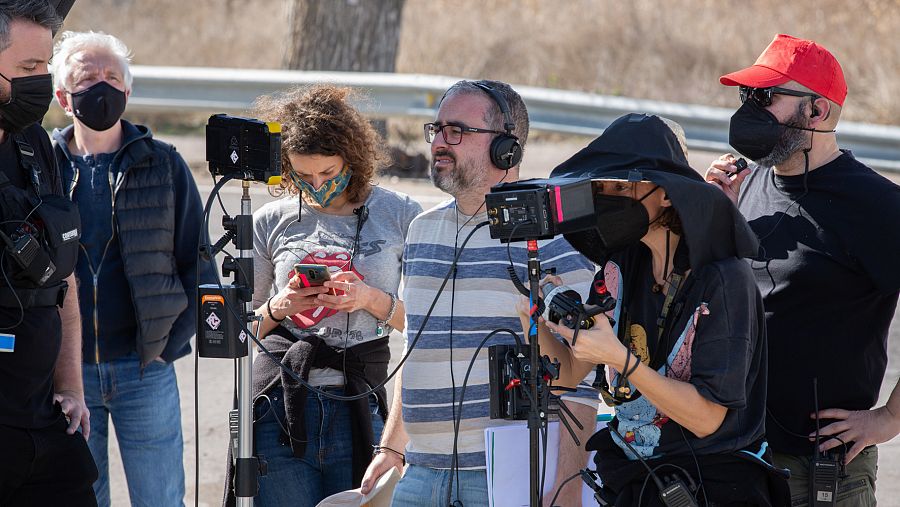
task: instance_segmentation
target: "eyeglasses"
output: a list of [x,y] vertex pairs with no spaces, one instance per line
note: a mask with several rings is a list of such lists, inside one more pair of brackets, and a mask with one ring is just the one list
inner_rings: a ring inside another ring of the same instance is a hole
[[815,100],[822,97],[814,93],[798,91],[779,87],[755,88],[744,86],[740,86],[739,91],[741,103],[745,103],[748,99],[752,99],[759,105],[763,107],[769,106],[772,102],[773,95],[785,95],[801,97],[811,97]]
[[444,140],[448,145],[456,145],[461,144],[463,133],[480,133],[501,134],[505,133],[499,131],[449,124],[440,125],[433,123],[424,124],[425,141],[429,144],[433,142],[439,132],[441,132]]

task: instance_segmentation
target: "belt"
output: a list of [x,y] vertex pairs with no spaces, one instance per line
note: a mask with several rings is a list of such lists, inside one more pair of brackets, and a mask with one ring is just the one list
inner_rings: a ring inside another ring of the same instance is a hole
[[24,308],[54,306],[62,307],[68,287],[68,283],[63,281],[58,284],[51,287],[35,288],[17,288],[6,286],[0,288],[0,307]]

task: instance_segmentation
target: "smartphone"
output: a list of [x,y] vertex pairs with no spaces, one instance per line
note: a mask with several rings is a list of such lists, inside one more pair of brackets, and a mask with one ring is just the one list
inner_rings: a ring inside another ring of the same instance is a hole
[[[298,278],[300,286],[305,288],[321,286],[327,281],[331,280],[330,274],[327,266],[315,264],[302,264],[298,263],[293,266],[294,271],[294,275]],[[332,289],[327,293],[334,295],[334,290]]]

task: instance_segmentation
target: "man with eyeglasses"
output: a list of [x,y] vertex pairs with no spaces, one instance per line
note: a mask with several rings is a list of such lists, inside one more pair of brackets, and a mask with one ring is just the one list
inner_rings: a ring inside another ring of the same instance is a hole
[[[396,382],[393,402],[378,451],[363,480],[364,493],[390,468],[409,464],[395,491],[392,506],[444,506],[456,501],[467,507],[488,505],[485,447],[485,428],[510,425],[509,421],[489,419],[488,345],[516,343],[509,334],[500,333],[488,341],[473,361],[479,343],[496,328],[521,329],[515,306],[519,296],[508,276],[507,247],[490,238],[488,227],[475,227],[488,220],[483,198],[494,184],[518,180],[521,155],[528,136],[529,123],[524,101],[509,85],[495,81],[459,81],[443,95],[435,122],[424,125],[426,142],[431,144],[432,165],[430,175],[435,186],[454,197],[416,217],[410,225],[403,260],[403,280],[407,322],[407,350],[421,327],[422,331]],[[544,268],[554,267],[566,284],[585,295],[592,279],[594,267],[561,237],[539,242]],[[562,431],[556,478],[548,474],[546,485],[555,487],[587,464],[587,453]],[[585,426],[578,436],[583,445],[594,431],[598,399],[596,390],[583,388],[567,398],[567,406]],[[524,243],[512,243],[509,254],[519,277],[525,279],[527,255]],[[581,482],[570,481],[560,496],[559,505],[581,505]],[[458,252],[460,257],[443,291],[439,290]],[[460,403],[470,361],[473,365],[465,385],[464,403]],[[521,486],[527,492],[527,477]],[[495,489],[494,495],[506,493]]]
[[811,467],[817,456],[838,462],[840,478],[832,499],[839,505],[873,505],[878,445],[900,434],[900,388],[895,386],[885,406],[875,408],[887,363],[887,335],[900,292],[900,271],[895,264],[900,256],[900,188],[855,159],[850,151],[839,149],[835,132],[847,91],[842,69],[832,54],[815,42],[778,34],[753,66],[720,77],[721,84],[738,87],[742,105],[730,120],[730,145],[755,163],[741,170],[734,155],[724,154],[709,167],[705,178],[732,198],[757,234],[761,245],[757,259],[750,261],[765,303],[769,349],[769,375],[767,435],[779,466],[790,468],[793,506],[804,505],[812,498],[828,501],[829,494],[822,487],[811,488]]

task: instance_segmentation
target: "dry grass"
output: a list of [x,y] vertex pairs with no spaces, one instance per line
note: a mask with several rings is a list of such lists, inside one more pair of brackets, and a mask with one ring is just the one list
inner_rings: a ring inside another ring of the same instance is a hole
[[[494,78],[514,83],[673,101],[728,106],[736,104],[736,92],[718,85],[718,76],[751,63],[777,32],[815,39],[830,49],[842,63],[850,88],[844,119],[900,125],[900,0],[633,0],[408,0],[404,15],[397,70],[401,72]],[[95,29],[119,35],[134,51],[136,64],[277,68],[281,63],[286,29],[286,2],[282,0],[81,0],[77,1],[65,28],[78,30]]]

